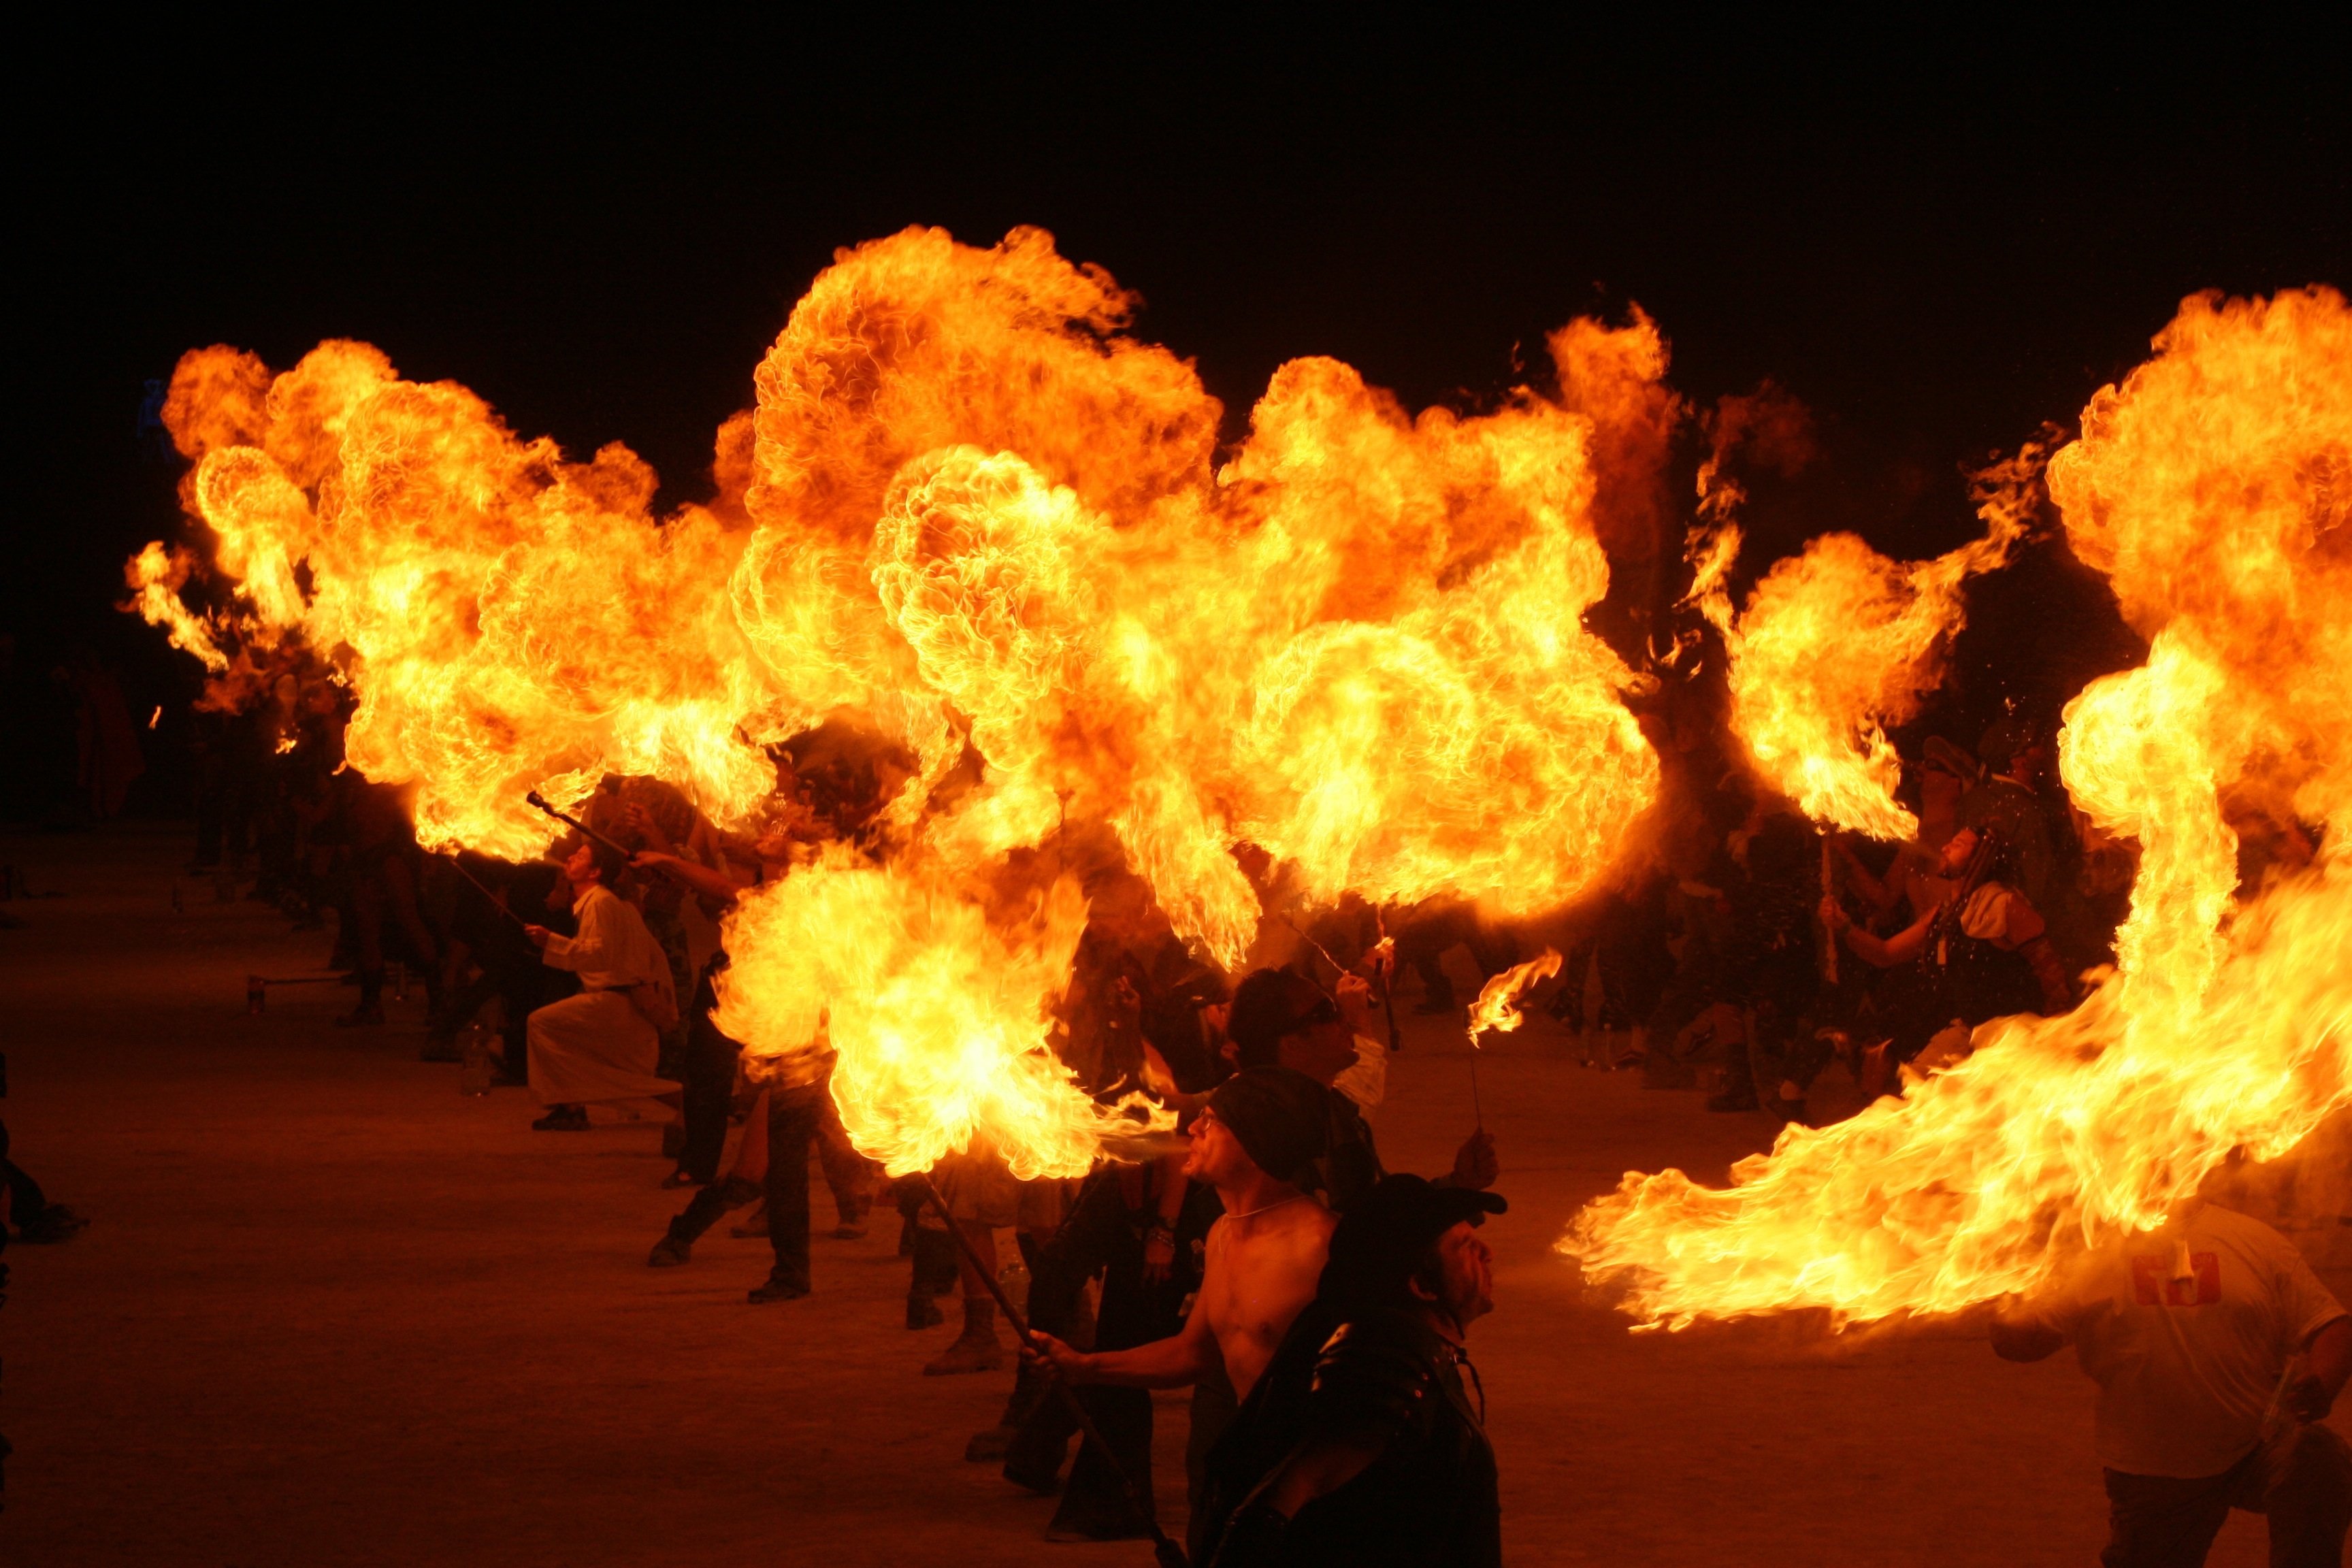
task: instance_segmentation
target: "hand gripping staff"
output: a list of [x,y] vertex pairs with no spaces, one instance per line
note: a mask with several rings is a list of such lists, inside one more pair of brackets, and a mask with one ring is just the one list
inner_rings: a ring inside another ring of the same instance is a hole
[[1191,1568],[1183,1550],[1159,1525],[1144,1496],[1096,1426],[1082,1402],[1044,1355],[1028,1325],[979,1258],[927,1171],[922,1176],[925,1191],[971,1268],[986,1287],[1016,1335],[1045,1363],[1052,1390],[1062,1401],[1087,1440],[1091,1441],[1111,1467],[1131,1508],[1150,1531],[1156,1560],[1161,1568]]

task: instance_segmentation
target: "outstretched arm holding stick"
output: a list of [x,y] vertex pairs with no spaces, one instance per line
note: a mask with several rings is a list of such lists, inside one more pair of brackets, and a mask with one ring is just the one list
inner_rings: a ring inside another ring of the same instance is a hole
[[1183,1550],[1160,1527],[1150,1504],[1134,1479],[1116,1459],[1116,1455],[1076,1395],[1046,1347],[1055,1342],[1034,1332],[992,1275],[982,1263],[928,1173],[922,1176],[925,1193],[973,1270],[980,1276],[1005,1319],[1025,1348],[1024,1353],[1054,1371],[1051,1386],[1081,1431],[1118,1477],[1122,1490],[1139,1520],[1149,1528],[1156,1559],[1163,1568],[1189,1568]]

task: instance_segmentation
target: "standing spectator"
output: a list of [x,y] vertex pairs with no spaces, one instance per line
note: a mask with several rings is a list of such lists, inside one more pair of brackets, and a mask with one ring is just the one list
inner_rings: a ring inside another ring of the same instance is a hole
[[2267,1515],[2273,1568],[2340,1568],[2352,1506],[2352,1447],[2322,1423],[2352,1372],[2352,1320],[2284,1237],[2257,1220],[2200,1202],[2160,1231],[2122,1237],[2093,1256],[2073,1285],[1995,1319],[1991,1348],[2006,1361],[2038,1362],[2072,1342],[2084,1372],[2100,1385],[2095,1439],[2110,1503],[2110,1541],[2101,1560],[2105,1568],[2196,1568],[2233,1507]]
[[2050,825],[2036,786],[2049,759],[2049,746],[2015,719],[2003,719],[1989,728],[1979,743],[1978,755],[1987,773],[1983,780],[1961,799],[1959,826],[1969,828],[1991,827],[2012,847],[2018,889],[2037,909],[2047,907],[2055,851]]
[[1710,1111],[1737,1112],[1768,1106],[1782,1121],[1803,1121],[1807,1089],[1830,1055],[1810,1027],[1819,984],[1816,913],[1820,901],[1817,840],[1803,820],[1783,811],[1762,815],[1745,843],[1746,874],[1733,891],[1724,999],[1743,1009],[1745,1044],[1729,1049],[1724,1087],[1706,1102]]
[[85,644],[76,647],[68,665],[58,670],[58,678],[71,692],[77,703],[78,781],[90,819],[106,822],[121,815],[132,782],[146,770],[136,726],[116,677],[101,664],[94,649]]

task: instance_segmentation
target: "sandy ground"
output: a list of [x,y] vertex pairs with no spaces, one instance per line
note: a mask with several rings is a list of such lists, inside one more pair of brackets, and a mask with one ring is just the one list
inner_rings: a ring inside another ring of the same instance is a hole
[[[817,1241],[814,1298],[756,1310],[741,1295],[765,1270],[764,1244],[714,1234],[686,1269],[649,1271],[642,1258],[674,1208],[651,1129],[535,1136],[522,1091],[462,1098],[456,1068],[418,1063],[421,998],[376,1032],[330,1028],[350,993],[324,985],[273,991],[265,1016],[246,1015],[244,976],[315,970],[327,948],[257,903],[216,903],[209,885],[173,878],[187,840],[158,828],[0,842],[0,859],[60,897],[0,904],[0,1011],[18,1158],[97,1223],[68,1246],[12,1247],[1,1427],[13,1442],[0,1560],[21,1563],[1148,1563],[1140,1544],[1046,1546],[1039,1537],[1052,1506],[960,1459],[966,1435],[992,1420],[1009,1377],[921,1378],[916,1369],[949,1335],[898,1326],[906,1275],[886,1224],[863,1242]],[[1630,1168],[1675,1164],[1712,1178],[1766,1136],[1761,1120],[1706,1116],[1695,1098],[1577,1067],[1559,1032],[1539,1020],[1488,1054],[1483,1095],[1514,1210],[1486,1231],[1499,1254],[1498,1310],[1473,1335],[1502,1466],[1507,1557],[1518,1564],[2087,1563],[2103,1540],[2104,1501],[2089,1446],[2092,1389],[2067,1356],[2018,1369],[1956,1331],[1834,1342],[1790,1322],[1643,1336],[1580,1295],[1576,1274],[1549,1250],[1577,1205]],[[1391,1167],[1438,1170],[1470,1123],[1466,1062],[1450,1027],[1416,1024],[1377,1125]],[[1182,1406],[1161,1405],[1162,1516],[1181,1521]],[[2236,1516],[2213,1562],[2262,1562],[2261,1521]],[[2352,1290],[2341,1247],[2325,1272],[2340,1296]]]

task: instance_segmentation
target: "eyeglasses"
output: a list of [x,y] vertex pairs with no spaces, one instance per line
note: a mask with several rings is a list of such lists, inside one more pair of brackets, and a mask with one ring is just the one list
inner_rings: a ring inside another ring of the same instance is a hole
[[1283,1036],[1296,1034],[1320,1026],[1339,1022],[1340,1017],[1336,1003],[1330,996],[1325,995],[1305,1013],[1287,1025],[1281,1032]]

